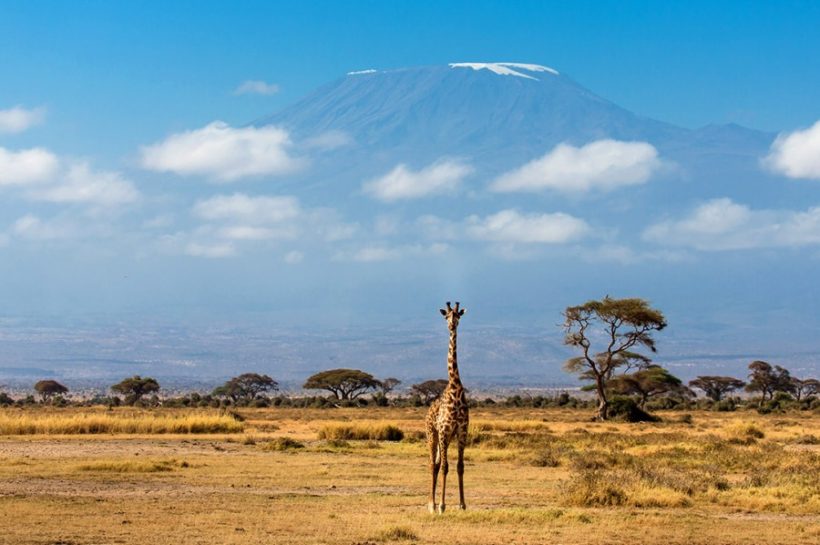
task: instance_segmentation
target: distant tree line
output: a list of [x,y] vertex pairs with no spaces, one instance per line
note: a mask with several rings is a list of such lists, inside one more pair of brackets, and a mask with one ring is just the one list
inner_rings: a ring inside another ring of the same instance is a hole
[[[590,407],[595,403],[597,420],[617,417],[633,420],[652,420],[651,410],[700,408],[728,411],[751,407],[762,413],[788,409],[820,409],[820,381],[813,378],[796,378],[784,367],[757,360],[750,363],[748,381],[726,376],[701,375],[685,384],[664,367],[653,362],[641,349],[656,352],[654,334],[666,328],[667,322],[662,312],[640,298],[618,299],[607,297],[568,307],[564,312],[564,342],[580,354],[565,361],[565,368],[588,384],[581,389],[595,394],[595,401],[573,397],[566,392],[550,396],[530,396],[514,395],[502,400],[471,400],[472,404],[541,407]],[[159,398],[160,384],[153,377],[130,376],[109,388],[113,394],[82,402],[87,404],[206,407],[256,407],[279,406],[311,407],[370,406],[427,406],[445,390],[448,380],[434,379],[411,385],[404,395],[394,394],[401,381],[395,378],[379,379],[363,370],[340,368],[321,371],[309,376],[302,386],[306,390],[324,391],[330,395],[290,397],[279,394],[279,383],[270,376],[250,372],[233,377],[208,394],[192,393],[185,396]],[[40,403],[58,406],[68,404],[68,388],[54,380],[42,380],[33,385]],[[36,403],[34,395],[17,401],[0,390],[0,405]],[[741,398],[737,393],[743,389],[752,398]],[[702,392],[704,397],[698,398],[696,391]]]

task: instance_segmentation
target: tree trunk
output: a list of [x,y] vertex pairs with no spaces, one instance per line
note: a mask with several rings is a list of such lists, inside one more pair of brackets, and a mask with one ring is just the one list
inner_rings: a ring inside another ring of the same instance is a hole
[[608,418],[608,401],[606,396],[606,392],[604,384],[602,377],[597,377],[597,392],[599,403],[598,407],[597,420],[602,421],[606,421]]

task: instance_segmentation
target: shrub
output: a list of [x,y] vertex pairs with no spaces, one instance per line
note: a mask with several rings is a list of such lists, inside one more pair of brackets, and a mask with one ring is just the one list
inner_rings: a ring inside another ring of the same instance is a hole
[[409,528],[400,526],[396,526],[384,530],[376,539],[380,541],[414,541],[418,540],[418,536]]
[[402,430],[394,425],[387,424],[383,425],[331,425],[325,426],[320,430],[318,435],[319,439],[364,440],[400,441],[404,438],[404,434]]
[[592,469],[575,473],[570,480],[563,482],[563,493],[566,501],[571,505],[586,507],[605,506],[616,506],[623,505],[627,498],[626,492],[620,487],[612,482],[611,475],[598,469]]
[[543,449],[535,453],[535,454],[531,460],[531,465],[538,467],[557,467],[560,465],[560,461],[553,449],[549,448],[550,449]]
[[286,451],[304,448],[305,444],[290,438],[284,437],[280,437],[270,441],[263,446],[263,450],[270,451]]
[[652,415],[641,409],[635,400],[629,397],[621,396],[615,396],[610,400],[609,409],[610,418],[623,420],[627,422],[656,422],[660,419]]

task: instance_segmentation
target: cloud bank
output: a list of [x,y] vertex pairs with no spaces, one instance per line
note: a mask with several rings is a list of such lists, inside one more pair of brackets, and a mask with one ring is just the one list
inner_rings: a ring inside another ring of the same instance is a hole
[[234,95],[243,95],[252,94],[268,96],[278,93],[280,89],[278,85],[257,80],[246,80],[239,85],[234,91]]
[[585,221],[564,213],[523,214],[513,209],[507,209],[485,217],[471,216],[466,219],[466,232],[471,238],[496,242],[518,243],[561,244],[577,240],[588,234],[591,230],[589,226]]
[[43,122],[45,118],[45,108],[41,108],[27,109],[20,106],[17,106],[10,109],[0,110],[0,133],[9,133],[11,134],[23,132],[34,126]]
[[202,128],[172,135],[160,142],[142,148],[141,165],[148,170],[173,173],[183,176],[203,176],[218,182],[232,182],[243,178],[267,175],[283,175],[294,171],[302,166],[302,161],[290,155],[291,142],[288,132],[274,126],[234,128],[218,120]]
[[726,198],[710,200],[699,206],[683,219],[660,222],[649,227],[642,235],[645,240],[664,245],[693,248],[704,251],[739,250],[762,248],[786,248],[820,244],[820,207],[814,207],[804,211],[772,210],[755,210]]
[[18,151],[11,151],[0,147],[0,186],[22,186],[47,181],[58,173],[59,161],[56,155],[42,148],[34,148]]
[[473,171],[472,167],[456,160],[440,160],[418,171],[411,171],[405,164],[400,164],[384,176],[368,182],[363,185],[363,190],[374,198],[387,202],[422,198],[427,196],[451,192],[457,188],[463,179]]
[[490,186],[491,190],[498,192],[535,192],[548,189],[569,193],[583,193],[595,190],[610,190],[624,186],[643,184],[662,166],[657,150],[651,145],[645,142],[627,142],[607,139],[593,142],[578,148],[568,144],[560,144],[545,155],[499,177]]
[[791,178],[820,179],[820,120],[810,128],[782,134],[778,137],[772,145],[770,153],[764,161],[767,166],[774,171]]

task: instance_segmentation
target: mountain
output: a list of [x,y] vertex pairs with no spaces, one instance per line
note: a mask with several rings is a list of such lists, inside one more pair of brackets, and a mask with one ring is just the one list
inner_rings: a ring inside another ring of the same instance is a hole
[[276,125],[289,129],[296,140],[308,141],[327,134],[346,134],[351,145],[334,153],[331,161],[336,171],[354,176],[369,174],[360,166],[365,164],[376,173],[401,161],[418,167],[444,156],[475,160],[485,175],[492,176],[543,154],[561,142],[579,145],[605,138],[629,141],[648,141],[670,159],[701,160],[709,162],[715,154],[731,159],[757,157],[765,153],[775,135],[733,125],[711,125],[695,131],[635,114],[590,91],[568,77],[546,66],[516,63],[454,63],[449,65],[352,72],[318,89],[290,107],[254,122],[255,126]]

